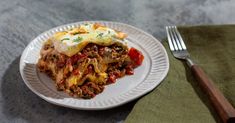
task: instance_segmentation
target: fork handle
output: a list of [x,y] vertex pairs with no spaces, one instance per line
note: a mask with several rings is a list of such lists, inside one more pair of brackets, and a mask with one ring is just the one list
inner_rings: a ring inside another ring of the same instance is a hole
[[213,82],[204,72],[198,65],[192,65],[191,68],[192,72],[196,78],[198,80],[199,84],[206,94],[208,95],[209,99],[220,117],[222,119],[223,123],[235,123],[235,109],[233,107],[223,95],[219,90],[213,83]]

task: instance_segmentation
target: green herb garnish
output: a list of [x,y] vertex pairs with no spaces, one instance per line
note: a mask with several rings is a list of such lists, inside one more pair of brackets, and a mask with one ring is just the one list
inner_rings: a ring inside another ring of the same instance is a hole
[[61,42],[65,40],[71,40],[69,38],[65,38],[61,40]]
[[88,26],[87,22],[86,24],[83,25]]
[[103,33],[101,33],[96,36],[101,38],[103,35]]
[[79,34],[79,32],[75,32],[75,33],[72,34],[75,35]]
[[84,38],[81,37],[79,37],[75,39],[74,38],[73,42],[79,42]]

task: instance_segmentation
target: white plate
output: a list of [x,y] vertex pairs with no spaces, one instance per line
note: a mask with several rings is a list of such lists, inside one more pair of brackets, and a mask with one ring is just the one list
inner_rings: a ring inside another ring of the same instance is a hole
[[[160,42],[152,36],[132,26],[126,24],[113,22],[97,21],[84,21],[60,26],[49,30],[41,34],[29,43],[23,52],[21,57],[20,64],[20,72],[23,79],[28,88],[37,95],[43,99],[51,103],[62,106],[76,109],[91,110],[97,110],[106,109],[118,106],[133,100],[141,96],[154,89],[164,78],[167,74],[169,66],[168,56],[164,48]],[[73,28],[85,23],[94,23],[97,22],[104,25],[124,32],[128,34],[128,45],[136,48],[142,52],[145,58],[142,65],[135,69],[135,74],[130,76],[126,76],[122,78],[117,80],[117,82],[113,84],[107,85],[102,93],[97,95],[95,98],[86,100],[84,99],[73,98],[67,95],[65,92],[57,91],[53,81],[48,77],[44,74],[39,72],[36,67],[37,62],[39,57],[39,53],[43,43],[46,40],[56,32],[65,30]]]

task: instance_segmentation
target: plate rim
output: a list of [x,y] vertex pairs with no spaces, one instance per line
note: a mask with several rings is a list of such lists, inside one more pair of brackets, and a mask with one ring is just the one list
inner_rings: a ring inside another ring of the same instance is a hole
[[[38,96],[42,98],[44,100],[55,105],[61,106],[74,109],[83,110],[103,110],[112,108],[117,107],[121,105],[125,104],[141,97],[153,90],[153,89],[158,87],[168,74],[170,65],[169,60],[169,58],[165,48],[160,41],[150,34],[146,32],[141,29],[128,24],[123,23],[119,22],[109,21],[104,21],[97,20],[93,21],[80,21],[72,23],[70,23],[54,27],[50,29],[45,31],[38,35],[29,42],[23,51],[21,55],[19,66],[19,70],[22,78],[27,87],[34,93]],[[164,53],[165,57],[166,55],[165,61],[166,59],[166,68],[159,80],[158,79],[159,83],[156,85],[152,86],[141,93],[141,94],[133,96],[130,98],[119,103],[115,103],[112,105],[100,107],[81,107],[68,105],[59,103],[48,99],[49,98],[45,96],[33,88],[33,86],[29,85],[29,83],[25,76],[24,75],[22,68],[23,61],[26,54],[27,49],[30,47],[33,42],[41,36],[51,31],[51,30],[60,29],[58,28],[69,26],[67,25],[72,25],[84,23],[97,23],[110,23],[115,24],[122,25],[128,28],[129,27],[130,27],[135,30],[142,33],[148,37],[149,37],[154,40],[154,42],[158,43]]]

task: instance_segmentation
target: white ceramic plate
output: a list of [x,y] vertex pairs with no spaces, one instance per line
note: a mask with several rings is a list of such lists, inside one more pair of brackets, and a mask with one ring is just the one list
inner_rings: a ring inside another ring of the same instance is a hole
[[[152,36],[132,26],[126,24],[113,22],[97,21],[84,21],[60,26],[49,30],[41,34],[29,43],[23,52],[21,57],[20,64],[20,72],[23,79],[26,85],[37,95],[43,99],[51,103],[62,106],[76,109],[91,110],[97,110],[106,109],[118,106],[133,100],[141,96],[154,89],[164,78],[167,74],[169,66],[168,56],[164,48],[160,42]],[[88,23],[94,23],[97,22],[104,25],[124,32],[128,34],[128,46],[136,48],[142,52],[145,58],[142,65],[135,69],[135,74],[131,76],[126,76],[122,78],[117,80],[117,82],[113,84],[107,85],[102,93],[97,95],[95,98],[86,100],[85,99],[73,98],[69,96],[63,91],[57,91],[53,81],[48,77],[44,74],[39,72],[36,67],[37,62],[39,57],[39,53],[43,43],[45,41],[56,32],[65,30],[77,27],[81,24]]]

